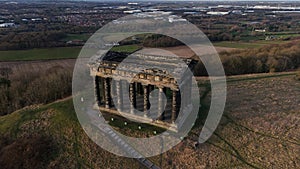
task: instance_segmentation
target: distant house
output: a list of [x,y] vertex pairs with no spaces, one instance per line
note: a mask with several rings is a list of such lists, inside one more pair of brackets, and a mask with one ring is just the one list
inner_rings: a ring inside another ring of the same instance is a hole
[[255,29],[255,32],[265,33],[266,31],[266,29]]
[[128,11],[124,11],[125,14],[129,14],[140,13],[143,11],[139,10],[130,10]]
[[68,41],[67,44],[68,45],[73,45],[80,46],[84,45],[85,42],[82,40],[70,40],[72,41]]
[[170,16],[168,19],[170,23],[177,22],[186,22],[187,20],[188,19],[178,18],[174,16]]
[[185,15],[193,15],[197,14],[197,12],[184,12]]
[[233,14],[242,15],[244,13],[240,10],[233,10],[232,12]]
[[33,18],[30,20],[34,22],[41,21],[43,20],[40,18]]
[[227,15],[231,12],[217,12],[211,11],[206,13],[208,14],[206,15],[213,15],[220,16]]
[[15,23],[2,23],[1,25],[0,23],[0,28],[6,28],[11,27],[15,27]]
[[128,5],[138,5],[140,3],[133,2],[129,2]]

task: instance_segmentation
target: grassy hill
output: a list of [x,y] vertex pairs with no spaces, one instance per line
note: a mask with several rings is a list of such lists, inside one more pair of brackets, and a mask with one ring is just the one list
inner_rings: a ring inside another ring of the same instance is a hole
[[102,149],[92,142],[84,132],[79,123],[73,108],[73,104],[71,99],[66,100],[46,105],[34,106],[28,107],[3,117],[0,117],[0,164],[1,168],[39,168],[140,168],[140,164],[133,159],[118,157]]
[[[263,168],[299,168],[300,164],[299,156],[300,150],[299,130],[300,116],[300,102],[299,98],[300,92],[300,81],[296,79],[295,72],[289,73],[280,73],[236,76],[228,78],[227,101],[224,115],[218,128],[207,142],[195,147],[195,142],[198,138],[205,116],[199,119],[187,138],[169,151],[159,156],[148,158],[162,168]],[[73,108],[73,104],[71,98],[46,105],[37,105],[24,108],[9,115],[0,117],[0,168],[111,168],[115,169],[126,168],[134,169],[143,167],[134,160],[116,156],[102,149],[92,142],[84,132],[79,123]],[[118,125],[124,122],[113,124],[122,129],[126,134],[130,133],[134,136],[138,136],[136,126],[129,124],[127,128]],[[211,91],[204,90],[207,96],[202,98],[202,114],[209,107]],[[200,88],[206,88],[208,79],[198,78]],[[116,118],[116,122],[121,119]],[[151,131],[145,131],[144,134]]]

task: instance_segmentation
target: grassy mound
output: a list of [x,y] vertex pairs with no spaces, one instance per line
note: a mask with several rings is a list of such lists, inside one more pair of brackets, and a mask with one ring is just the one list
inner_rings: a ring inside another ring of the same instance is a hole
[[0,117],[0,166],[4,166],[4,168],[140,168],[140,164],[132,159],[118,157],[102,149],[91,141],[84,132],[77,120],[76,114],[73,108],[73,104],[71,99],[54,103],[47,105],[28,107],[6,116]]

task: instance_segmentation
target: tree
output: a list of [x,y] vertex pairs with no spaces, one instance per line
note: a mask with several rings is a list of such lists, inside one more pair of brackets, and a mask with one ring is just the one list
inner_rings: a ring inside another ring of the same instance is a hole
[[9,76],[12,72],[12,69],[10,68],[0,68],[0,76],[1,74],[0,81],[0,87],[3,88],[4,91],[2,95],[1,94],[2,105],[5,110],[3,113],[2,111],[0,115],[6,114],[10,111],[11,107],[11,98],[9,89],[11,85],[11,81],[9,80]]

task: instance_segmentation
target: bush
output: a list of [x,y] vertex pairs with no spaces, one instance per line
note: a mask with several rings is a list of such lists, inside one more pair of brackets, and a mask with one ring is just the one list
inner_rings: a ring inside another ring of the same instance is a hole
[[53,141],[50,137],[42,136],[32,136],[29,138],[20,138],[17,140],[8,145],[1,149],[0,154],[0,164],[1,168],[8,168],[12,169],[16,168],[46,168],[49,162],[56,153],[57,155],[57,149]]

